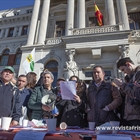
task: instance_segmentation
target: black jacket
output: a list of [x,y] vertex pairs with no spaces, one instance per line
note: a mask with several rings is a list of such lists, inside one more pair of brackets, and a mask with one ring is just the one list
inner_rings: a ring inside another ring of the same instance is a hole
[[1,78],[0,79],[0,117],[8,117],[8,116],[12,117],[12,121],[13,120],[19,121],[19,119],[21,115],[21,107],[20,103],[19,90],[10,83],[9,82],[6,86],[3,82]]
[[75,102],[77,101],[71,100],[64,100],[62,99],[56,103],[56,107],[58,108],[59,114],[57,117],[57,126],[59,126],[61,122],[65,122],[68,126],[75,126],[84,127],[85,123],[85,118],[84,118],[86,106],[86,95],[84,92],[81,97],[79,98],[81,98],[81,102],[79,103]]

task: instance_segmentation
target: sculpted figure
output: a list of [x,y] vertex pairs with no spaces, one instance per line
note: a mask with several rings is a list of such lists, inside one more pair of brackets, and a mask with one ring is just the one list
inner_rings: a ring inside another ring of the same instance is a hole
[[64,68],[64,75],[65,79],[69,79],[72,75],[77,75],[78,68],[76,62],[75,62],[73,57],[74,57],[75,52],[70,50],[69,49],[67,53],[68,57],[68,62],[67,60]]

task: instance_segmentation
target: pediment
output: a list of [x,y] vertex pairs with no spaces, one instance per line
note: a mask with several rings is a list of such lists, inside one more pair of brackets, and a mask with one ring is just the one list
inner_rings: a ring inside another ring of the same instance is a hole
[[62,4],[55,6],[51,8],[50,9],[50,13],[60,12],[61,11],[65,11],[67,8],[67,4]]

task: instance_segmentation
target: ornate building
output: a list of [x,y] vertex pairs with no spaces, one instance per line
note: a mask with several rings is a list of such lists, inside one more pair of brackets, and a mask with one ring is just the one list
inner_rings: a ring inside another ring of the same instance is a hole
[[[63,76],[67,79],[72,74],[76,74],[82,79],[88,82],[91,78],[91,73],[93,66],[100,65],[104,68],[107,76],[113,76],[120,77],[123,75],[116,69],[116,61],[120,58],[128,56],[132,58],[136,65],[140,64],[140,0],[98,0],[96,3],[103,15],[104,26],[98,26],[94,11],[94,0],[36,0],[35,1],[33,6],[17,8],[16,9],[0,11],[0,53],[0,70],[6,65],[12,65],[18,74],[22,74],[25,73],[22,64],[26,57],[32,50],[35,46],[36,50],[35,63],[35,72],[39,75],[45,67],[54,73],[56,79]],[[67,64],[71,64],[72,62],[73,66],[72,70],[68,69]],[[71,59],[69,55],[73,55]]]

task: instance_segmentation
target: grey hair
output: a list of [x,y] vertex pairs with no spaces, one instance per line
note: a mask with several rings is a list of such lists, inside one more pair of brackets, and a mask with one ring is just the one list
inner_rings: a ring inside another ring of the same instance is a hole
[[46,70],[43,74],[43,78],[46,74],[50,74],[51,78],[54,79],[54,75],[51,73],[53,72],[51,72],[47,70],[47,72]]

